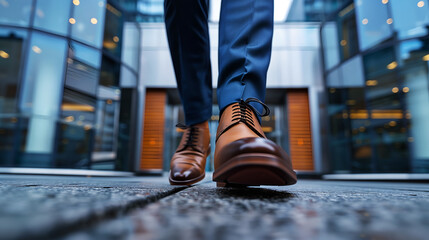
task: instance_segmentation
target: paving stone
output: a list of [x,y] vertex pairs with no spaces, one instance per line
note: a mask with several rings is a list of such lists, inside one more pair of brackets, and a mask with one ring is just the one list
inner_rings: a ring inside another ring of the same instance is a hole
[[180,188],[171,187],[166,182],[160,183],[147,182],[139,178],[95,178],[50,176],[52,177],[0,175],[0,239],[44,239],[76,229],[82,228],[95,221],[106,218],[119,217],[124,214],[130,209],[138,207],[180,190]]
[[169,185],[166,178],[117,178],[47,177],[0,175],[0,239],[51,239],[74,240],[97,239],[234,239],[379,239],[429,239],[429,185],[412,183],[362,182],[300,180],[297,185],[287,187],[233,188],[216,188],[214,184],[206,180],[201,184],[188,188],[175,188]]
[[81,237],[107,239],[235,239],[349,239],[428,239],[429,233],[429,188],[427,184],[417,184],[358,182],[301,181],[297,185],[290,187],[231,189],[227,188],[217,188],[212,184],[202,184],[182,191],[135,211],[120,219],[104,222],[96,226],[65,237],[64,239],[73,240]]

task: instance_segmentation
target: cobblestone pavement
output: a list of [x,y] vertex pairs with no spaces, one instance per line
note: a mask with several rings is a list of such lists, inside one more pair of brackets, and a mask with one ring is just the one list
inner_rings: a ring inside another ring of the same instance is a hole
[[352,182],[334,181],[302,180],[296,185],[288,187],[232,188],[218,188],[208,179],[193,187],[181,188],[169,186],[165,178],[101,178],[6,176],[0,176],[0,239],[63,239],[70,240],[101,239],[271,239],[412,239],[429,239],[429,184],[421,183]]

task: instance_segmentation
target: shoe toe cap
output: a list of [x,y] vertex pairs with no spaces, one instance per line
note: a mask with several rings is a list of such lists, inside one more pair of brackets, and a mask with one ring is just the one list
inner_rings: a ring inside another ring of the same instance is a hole
[[176,164],[171,168],[171,172],[170,175],[171,179],[178,181],[183,181],[190,180],[196,178],[198,178],[201,174],[198,168],[194,166],[190,166],[187,164]]
[[284,160],[284,164],[290,165],[290,159],[287,153],[280,147],[269,139],[261,138],[257,138],[251,137],[253,138],[245,138],[237,140],[226,145],[219,152],[217,158],[219,164],[232,158],[237,155],[250,153],[265,154],[269,154],[274,155]]

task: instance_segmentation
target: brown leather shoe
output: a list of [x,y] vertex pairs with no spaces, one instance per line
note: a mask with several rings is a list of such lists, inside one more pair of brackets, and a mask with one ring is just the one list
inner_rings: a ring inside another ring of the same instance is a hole
[[206,159],[210,153],[210,135],[208,123],[207,121],[202,123],[191,126],[176,125],[185,130],[180,143],[175,153],[172,158],[170,165],[170,169],[169,180],[171,185],[190,185],[200,181],[205,178],[205,171]]
[[[216,142],[216,146],[214,160],[215,170],[213,174],[213,181],[217,182],[219,186],[248,186],[271,185],[291,185],[297,182],[296,174],[293,170],[290,158],[284,150],[266,137],[263,132],[256,115],[265,116],[269,115],[269,110],[267,106],[259,100],[255,98],[250,98],[245,101],[229,105],[222,114],[217,131]],[[248,103],[257,102],[263,105],[265,113],[261,114]]]

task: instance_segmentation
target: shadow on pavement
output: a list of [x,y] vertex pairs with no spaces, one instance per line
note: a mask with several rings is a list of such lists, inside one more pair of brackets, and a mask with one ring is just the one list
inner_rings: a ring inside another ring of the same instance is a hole
[[284,200],[291,199],[297,197],[297,195],[290,193],[286,191],[281,191],[263,188],[216,188],[216,192],[218,196],[223,198],[230,197],[245,199],[249,199],[270,200],[270,201],[277,200]]

